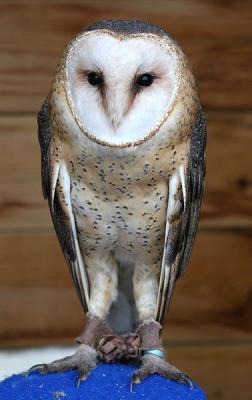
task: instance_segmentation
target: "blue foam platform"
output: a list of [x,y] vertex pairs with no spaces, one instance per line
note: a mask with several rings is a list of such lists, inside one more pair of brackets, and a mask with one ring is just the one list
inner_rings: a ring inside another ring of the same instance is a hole
[[37,372],[33,372],[27,377],[20,375],[14,375],[0,383],[0,400],[87,400],[123,400],[132,399],[160,400],[164,399],[168,400],[207,400],[205,393],[195,384],[193,390],[187,385],[168,380],[157,375],[153,375],[149,377],[140,384],[134,385],[132,393],[130,390],[130,377],[135,367],[130,365],[112,364],[99,364],[89,377],[77,389],[77,371],[71,371],[63,373],[51,373],[46,375],[42,375]]

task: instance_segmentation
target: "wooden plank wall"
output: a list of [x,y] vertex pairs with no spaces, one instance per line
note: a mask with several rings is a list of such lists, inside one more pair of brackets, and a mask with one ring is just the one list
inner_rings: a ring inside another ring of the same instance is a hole
[[172,362],[186,370],[206,388],[210,399],[251,399],[252,393],[251,379],[252,345],[252,274],[252,180],[251,176],[252,124],[251,25],[252,1],[214,0],[136,0],[99,0],[10,1],[0,0],[0,8],[0,192],[0,345],[11,347],[30,344],[68,342],[78,334],[83,322],[83,315],[52,228],[47,205],[42,198],[40,183],[39,151],[36,134],[36,114],[46,94],[58,60],[67,42],[84,26],[93,21],[106,18],[140,18],[160,25],[171,32],[182,45],[192,64],[199,86],[200,97],[208,117],[207,181],[199,233],[187,273],[178,284],[163,337]]

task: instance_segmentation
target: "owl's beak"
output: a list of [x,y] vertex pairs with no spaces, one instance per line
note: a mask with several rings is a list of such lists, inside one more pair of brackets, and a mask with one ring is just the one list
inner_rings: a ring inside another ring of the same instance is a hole
[[105,94],[106,98],[104,106],[106,113],[114,130],[116,130],[120,125],[123,119],[129,111],[131,104],[129,92],[128,88],[122,87],[124,86],[120,84],[114,84],[112,88],[109,88]]

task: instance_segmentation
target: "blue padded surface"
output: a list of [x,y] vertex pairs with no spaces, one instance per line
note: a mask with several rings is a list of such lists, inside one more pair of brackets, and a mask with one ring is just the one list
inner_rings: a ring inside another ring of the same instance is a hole
[[195,384],[193,390],[187,385],[179,384],[156,375],[150,376],[139,385],[134,385],[133,392],[130,392],[130,377],[135,367],[130,365],[112,364],[99,364],[86,381],[82,382],[79,388],[77,388],[77,371],[71,371],[63,373],[51,373],[46,375],[42,375],[37,372],[33,372],[27,377],[20,375],[14,375],[0,383],[0,400],[82,400],[86,399],[91,400],[111,400],[144,399],[149,400],[156,399],[160,400],[164,399],[168,400],[206,400],[206,396],[202,390]]

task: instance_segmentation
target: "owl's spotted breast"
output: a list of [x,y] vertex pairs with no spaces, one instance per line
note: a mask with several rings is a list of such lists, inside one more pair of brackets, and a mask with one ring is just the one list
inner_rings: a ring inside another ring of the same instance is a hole
[[102,148],[91,145],[81,136],[70,146],[66,144],[65,154],[67,154],[69,175],[71,176],[71,196],[80,243],[83,254],[89,257],[98,252],[103,253],[110,252],[123,254],[125,258],[134,256],[134,261],[140,260],[144,263],[153,264],[161,263],[164,241],[168,193],[168,182],[171,176],[186,162],[187,136],[181,126],[181,138],[177,137],[176,132],[168,129],[160,136],[155,137],[143,148],[131,149],[125,156],[121,151],[116,149],[107,151]]
[[101,252],[112,251],[116,253],[117,249],[126,254],[131,253],[137,258],[153,260],[158,258],[160,260],[162,250],[165,225],[165,218],[167,199],[167,186],[166,182],[160,182],[150,187],[146,185],[132,185],[130,187],[125,184],[124,194],[119,189],[122,187],[112,186],[112,191],[110,187],[112,183],[108,182],[107,186],[103,184],[104,191],[100,192],[80,181],[74,181],[72,192],[72,200],[81,244],[84,254],[89,255],[97,250]]

